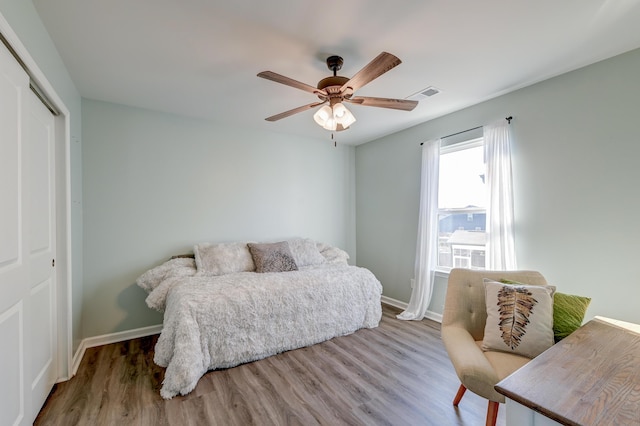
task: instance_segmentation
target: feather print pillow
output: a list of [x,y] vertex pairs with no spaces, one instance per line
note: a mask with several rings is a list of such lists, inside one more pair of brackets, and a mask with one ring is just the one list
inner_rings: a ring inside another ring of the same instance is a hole
[[486,279],[484,281],[487,316],[482,347],[484,351],[499,351],[512,353],[533,358],[549,348],[554,344],[553,322],[553,296],[556,288],[552,286],[518,285],[505,284]]

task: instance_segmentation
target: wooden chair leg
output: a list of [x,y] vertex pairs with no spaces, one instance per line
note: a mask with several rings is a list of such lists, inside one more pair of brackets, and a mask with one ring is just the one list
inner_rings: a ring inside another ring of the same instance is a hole
[[455,397],[453,403],[453,405],[457,407],[466,391],[467,390],[465,386],[461,384]]
[[499,403],[494,401],[489,401],[488,404],[487,414],[486,421],[486,426],[495,426],[496,424],[498,413],[499,407]]

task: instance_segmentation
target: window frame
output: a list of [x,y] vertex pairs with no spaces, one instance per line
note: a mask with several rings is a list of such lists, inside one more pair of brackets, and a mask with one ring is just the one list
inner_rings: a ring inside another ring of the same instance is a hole
[[[443,139],[440,143],[440,156],[468,149],[480,147],[484,147],[484,135],[478,136],[473,136],[465,140],[457,140],[450,143]],[[486,216],[486,208],[477,207],[465,208],[440,208],[438,205],[437,214],[438,219],[445,214],[473,214],[484,213]],[[440,246],[438,243],[438,253],[435,272],[441,274],[448,276],[451,270],[456,267],[455,265],[451,266],[443,266],[439,264],[439,254]],[[486,242],[484,246],[485,248],[484,252],[486,256]],[[486,268],[473,268],[483,270]],[[486,223],[485,225],[485,234],[486,232]]]

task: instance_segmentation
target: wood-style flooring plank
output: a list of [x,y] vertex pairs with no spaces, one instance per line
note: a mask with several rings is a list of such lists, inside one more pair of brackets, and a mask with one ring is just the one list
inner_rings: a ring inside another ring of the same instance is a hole
[[[394,317],[400,310],[383,304],[383,318],[378,328],[365,329],[312,346],[282,353],[268,358],[228,369],[210,371],[202,377],[193,392],[166,401],[159,394],[165,370],[152,362],[157,335],[88,349],[75,377],[55,386],[36,420],[35,425],[139,425],[143,426],[186,425],[397,425],[472,426],[484,424],[487,402],[468,391],[458,408],[452,406],[452,401],[459,384],[440,339],[439,324],[432,321],[401,321]],[[504,425],[504,409],[502,405],[497,425]]]

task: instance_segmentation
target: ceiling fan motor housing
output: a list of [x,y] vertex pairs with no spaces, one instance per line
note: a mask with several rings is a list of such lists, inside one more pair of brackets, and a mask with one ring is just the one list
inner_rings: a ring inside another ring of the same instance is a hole
[[[318,89],[323,90],[329,95],[329,100],[331,105],[339,101],[343,98],[343,94],[339,93],[342,86],[349,81],[349,78],[337,75],[337,71],[341,69],[343,64],[343,58],[339,56],[335,55],[334,56],[330,56],[326,59],[327,67],[333,72],[333,76],[326,77],[318,82],[317,87]],[[322,100],[326,99],[326,97],[319,96]]]
[[[323,79],[318,82],[317,87],[318,89],[323,90],[329,95],[329,100],[333,97],[341,97],[340,89],[343,85],[349,81],[349,78],[341,76],[331,76]],[[325,99],[327,97],[319,96],[321,99]]]
[[335,55],[331,56],[329,56],[326,60],[327,66],[329,70],[333,71],[335,77],[337,71],[338,71],[342,68],[343,62],[343,58],[339,56]]

